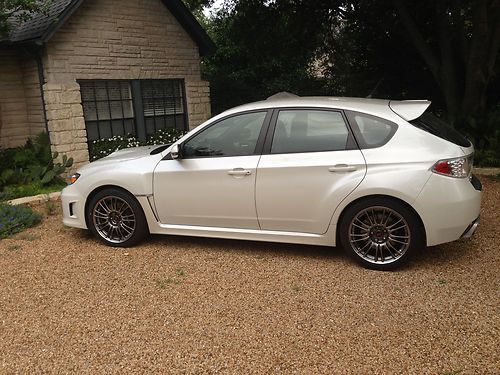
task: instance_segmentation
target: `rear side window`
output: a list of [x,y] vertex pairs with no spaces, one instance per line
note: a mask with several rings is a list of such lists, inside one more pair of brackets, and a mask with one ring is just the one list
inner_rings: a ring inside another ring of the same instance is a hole
[[354,134],[360,147],[365,149],[368,148],[374,148],[384,146],[392,137],[397,129],[397,124],[381,118],[374,116],[362,113],[350,111],[345,111],[349,120]]
[[433,114],[429,112],[425,112],[422,116],[414,120],[410,121],[411,124],[421,129],[441,138],[463,147],[470,147],[471,145],[470,141],[469,141],[457,131],[444,121]]
[[281,110],[278,115],[271,148],[271,154],[284,153],[291,153],[314,152],[345,150],[350,139],[349,132],[341,112],[316,110],[296,109],[298,110]]

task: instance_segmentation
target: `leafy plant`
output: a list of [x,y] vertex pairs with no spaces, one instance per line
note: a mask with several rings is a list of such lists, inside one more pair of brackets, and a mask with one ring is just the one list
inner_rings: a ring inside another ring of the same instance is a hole
[[91,142],[89,151],[90,155],[90,161],[94,161],[106,156],[110,155],[112,153],[121,149],[140,146],[140,142],[131,134],[126,134],[128,135],[122,136],[118,135],[110,138],[104,139],[95,140]]
[[0,150],[0,189],[0,193],[10,186],[34,185],[40,187],[48,186],[62,181],[60,175],[73,164],[73,159],[63,155],[61,162],[54,162],[60,155],[56,152],[51,154],[49,138],[46,133],[39,133],[33,140],[29,139],[24,146],[4,150]]
[[41,216],[30,208],[22,205],[14,206],[0,202],[0,239],[5,238],[22,231],[37,224],[41,221]]
[[118,135],[111,138],[96,140],[92,141],[90,149],[90,160],[94,161],[109,155],[114,152],[122,149],[147,145],[158,145],[169,144],[174,142],[185,134],[184,131],[177,129],[161,129],[157,131],[145,141],[140,141],[131,134],[123,136]]

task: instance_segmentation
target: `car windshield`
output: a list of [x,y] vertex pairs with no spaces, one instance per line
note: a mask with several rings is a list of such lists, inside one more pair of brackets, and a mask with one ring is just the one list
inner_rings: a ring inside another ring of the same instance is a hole
[[411,124],[421,129],[439,137],[460,146],[465,147],[470,147],[471,145],[470,141],[467,139],[456,130],[447,123],[433,114],[429,112],[425,112],[422,116],[414,120],[410,121]]

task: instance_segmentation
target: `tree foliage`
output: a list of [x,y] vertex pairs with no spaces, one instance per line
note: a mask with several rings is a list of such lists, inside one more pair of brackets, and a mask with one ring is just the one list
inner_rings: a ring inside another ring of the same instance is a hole
[[7,36],[13,23],[26,21],[31,18],[34,13],[41,12],[46,12],[52,0],[0,0],[0,39]]

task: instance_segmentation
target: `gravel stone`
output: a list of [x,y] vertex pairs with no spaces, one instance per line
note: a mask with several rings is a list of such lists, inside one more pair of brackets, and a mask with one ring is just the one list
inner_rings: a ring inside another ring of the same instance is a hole
[[50,216],[40,225],[14,237],[0,241],[0,373],[221,373],[312,374],[425,373],[500,374],[499,337],[499,243],[500,182],[483,178],[485,192],[479,230],[472,238],[425,249],[405,268],[396,272],[379,272],[363,269],[351,262],[341,249],[283,244],[168,236],[155,236],[133,249],[108,248],[92,238],[88,232],[63,227],[60,214]]

